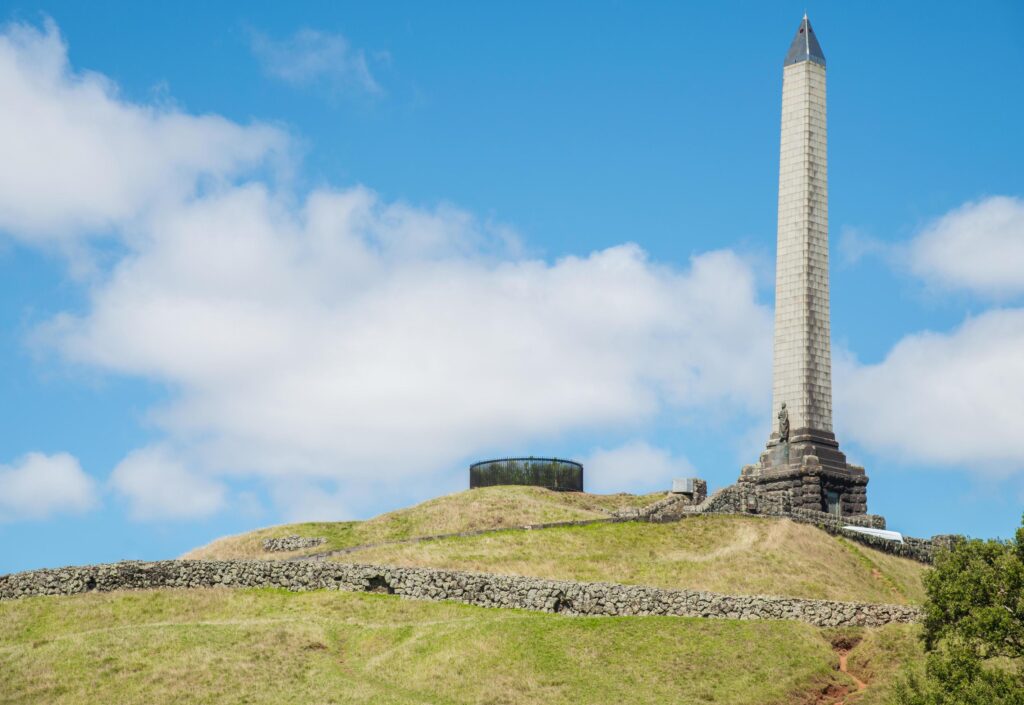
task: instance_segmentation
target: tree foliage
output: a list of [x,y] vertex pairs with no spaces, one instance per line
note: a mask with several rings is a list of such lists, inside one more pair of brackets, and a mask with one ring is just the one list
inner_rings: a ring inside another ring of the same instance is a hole
[[927,600],[925,605],[922,638],[928,655],[924,674],[911,674],[897,691],[895,702],[900,705],[1024,705],[1024,525],[1024,521],[1012,541],[962,541],[937,556],[934,569],[925,576]]

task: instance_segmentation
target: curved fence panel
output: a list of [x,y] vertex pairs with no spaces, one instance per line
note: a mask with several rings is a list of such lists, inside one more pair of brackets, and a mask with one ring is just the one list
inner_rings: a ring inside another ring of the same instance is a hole
[[470,468],[470,488],[500,485],[526,485],[543,487],[554,490],[569,491],[583,491],[583,466],[577,462],[553,458],[505,458],[474,463]]

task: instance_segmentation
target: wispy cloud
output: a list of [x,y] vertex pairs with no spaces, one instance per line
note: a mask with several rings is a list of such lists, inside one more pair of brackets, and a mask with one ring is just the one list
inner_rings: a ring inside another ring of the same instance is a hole
[[[366,188],[320,189],[300,196],[264,177],[263,163],[276,150],[291,153],[287,136],[271,128],[241,126],[218,116],[197,117],[122,100],[105,78],[73,72],[57,30],[16,27],[0,33],[0,94],[14,98],[0,147],[40,138],[28,105],[45,106],[65,149],[38,149],[31,164],[38,178],[26,180],[15,165],[0,160],[0,182],[18,185],[17,199],[0,197],[0,223],[28,243],[77,236],[88,249],[92,222],[103,223],[124,248],[87,283],[88,309],[55,316],[35,338],[73,363],[166,383],[176,392],[150,416],[165,437],[126,455],[109,482],[136,519],[200,518],[231,507],[232,478],[261,477],[279,508],[308,516],[342,511],[357,490],[435,482],[467,456],[497,447],[518,447],[563,433],[633,425],[666,410],[725,409],[744,414],[766,402],[771,317],[757,299],[755,278],[748,264],[729,250],[700,254],[683,267],[654,264],[632,243],[552,262],[519,256],[510,231],[448,204],[429,208],[388,201]],[[345,44],[308,34],[291,44],[321,46],[358,66],[366,63]],[[323,72],[324,57],[277,69],[295,80],[313,80]],[[111,204],[78,193],[98,181]],[[668,462],[646,453],[645,473]],[[90,150],[84,163],[72,147],[85,144]],[[125,153],[139,170],[124,171]]]
[[963,291],[991,299],[1004,300],[1024,294],[1024,279],[1020,274],[1024,269],[1024,198],[999,195],[967,202],[928,222],[909,241],[887,242],[854,227],[842,227],[838,240],[838,252],[843,263],[854,265],[867,258],[877,259],[896,270],[911,273],[939,291]]
[[83,471],[77,459],[66,453],[47,455],[40,453],[30,453],[11,465],[0,465],[0,523],[13,521],[48,518],[59,513],[82,513],[95,507],[99,502],[94,481]]
[[920,462],[965,467],[973,471],[996,475],[1024,471],[1024,397],[1020,392],[1024,386],[1024,308],[992,309],[968,320],[951,332],[923,332],[907,335],[877,364],[861,365],[849,356],[838,356],[835,372],[838,414],[843,418],[846,436],[875,452],[893,454]]
[[166,98],[145,106],[120,99],[117,86],[99,74],[74,70],[68,61],[67,50],[56,24],[48,20],[42,28],[17,23],[0,28],[0,142],[0,229],[22,240],[62,244],[66,247],[83,236],[127,226],[144,212],[192,195],[200,181],[212,185],[229,181],[243,170],[247,172],[286,148],[289,138],[283,131],[262,124],[240,125],[215,115],[193,116],[169,106]]
[[[0,33],[0,96],[9,107],[0,136],[0,153],[21,158],[0,160],[0,227],[28,243],[78,237],[105,226],[124,238],[119,260],[87,285],[85,309],[54,317],[38,336],[73,363],[159,382],[174,391],[150,417],[165,438],[124,458],[109,484],[138,518],[199,518],[228,508],[233,478],[262,478],[279,508],[309,516],[336,515],[356,505],[353,490],[436,482],[467,456],[497,448],[526,447],[540,439],[633,426],[660,416],[719,410],[742,417],[768,407],[772,315],[760,302],[751,266],[730,250],[699,254],[685,267],[652,263],[641,248],[627,244],[552,262],[507,253],[508,232],[455,207],[422,208],[388,201],[366,188],[322,189],[296,196],[263,179],[261,167],[271,155],[293,149],[286,133],[125,101],[103,77],[73,71],[56,27],[18,27]],[[837,400],[843,400],[850,437],[868,448],[896,450],[928,461],[1024,468],[1022,387],[1023,383],[1024,309],[989,311],[950,333],[910,335],[879,365],[851,364],[837,375]],[[931,270],[981,288],[1017,281],[983,257],[997,256],[1024,267],[1015,247],[1019,201],[983,201],[940,219],[911,246]],[[306,30],[281,43],[262,38],[269,72],[299,84],[333,80],[379,92],[363,56],[342,38]],[[71,458],[56,464],[0,468],[0,511],[38,501],[39,513],[90,505],[91,490]],[[615,488],[613,477],[655,487],[690,468],[683,458],[638,442],[595,452],[588,462],[597,486]],[[39,477],[59,477],[68,491],[59,502],[50,502]],[[869,255],[885,248],[852,234],[851,255]]]
[[584,461],[587,489],[593,492],[621,492],[623,487],[629,487],[639,492],[666,489],[673,479],[694,475],[694,467],[687,458],[674,455],[665,449],[652,446],[642,440],[634,440],[613,449],[597,449]]
[[997,298],[1003,298],[1024,293],[1024,208],[1024,200],[1008,196],[994,196],[965,204],[930,223],[912,242],[909,249],[909,260],[914,273],[945,288],[959,289]]
[[[861,365],[852,355],[838,355],[836,362],[837,406],[852,440],[874,451],[942,465],[966,467],[981,473],[1015,473],[1024,470],[1024,436],[1019,432],[1024,421],[1024,361],[1019,352],[1024,346],[1024,307],[988,309],[966,319],[952,331],[922,331],[906,335],[877,364]],[[910,240],[889,244],[850,228],[841,231],[840,252],[852,263],[863,257],[877,257],[896,270],[914,274],[938,292],[959,291],[1004,302],[1024,293],[1024,200],[1009,196],[994,196],[968,202],[926,223]]]
[[142,448],[131,452],[111,473],[110,484],[116,492],[128,501],[130,515],[134,520],[148,521],[201,518],[214,513],[225,506],[226,489],[221,483],[193,472],[167,447],[158,445]]
[[860,228],[849,226],[843,226],[840,230],[837,245],[840,262],[849,265],[856,265],[866,258],[873,257],[879,257],[884,260],[889,260],[893,247],[879,239],[872,236]]
[[335,92],[347,92],[356,91],[376,95],[383,93],[383,89],[373,75],[364,50],[352,47],[349,41],[341,34],[324,32],[311,29],[300,29],[289,37],[278,40],[256,30],[250,30],[250,43],[252,51],[268,75],[292,85],[301,87],[320,86]]

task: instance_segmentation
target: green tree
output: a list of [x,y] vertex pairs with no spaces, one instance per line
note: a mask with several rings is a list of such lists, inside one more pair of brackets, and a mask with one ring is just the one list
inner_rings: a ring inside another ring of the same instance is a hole
[[922,637],[927,655],[924,675],[910,674],[896,691],[895,702],[900,705],[1024,705],[1024,525],[1024,521],[1012,541],[962,541],[937,556],[934,569],[925,576],[927,599],[925,606]]

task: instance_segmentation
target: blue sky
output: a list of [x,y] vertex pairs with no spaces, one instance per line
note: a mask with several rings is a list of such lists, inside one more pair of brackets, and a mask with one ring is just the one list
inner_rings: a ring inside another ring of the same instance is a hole
[[[361,518],[465,486],[468,461],[505,454],[566,455],[587,463],[589,487],[599,491],[644,491],[693,472],[720,488],[754,460],[769,431],[770,346],[781,62],[806,3],[525,3],[504,7],[475,3],[173,4],[0,2],[0,318],[0,571],[59,564],[173,556],[221,535],[299,518]],[[833,1],[807,7],[828,60],[830,206],[836,431],[843,448],[870,473],[869,507],[905,533],[1007,536],[1018,525],[1024,503],[1024,280],[1024,93],[1024,9],[1015,2],[983,2],[967,14],[953,2],[878,7]]]

